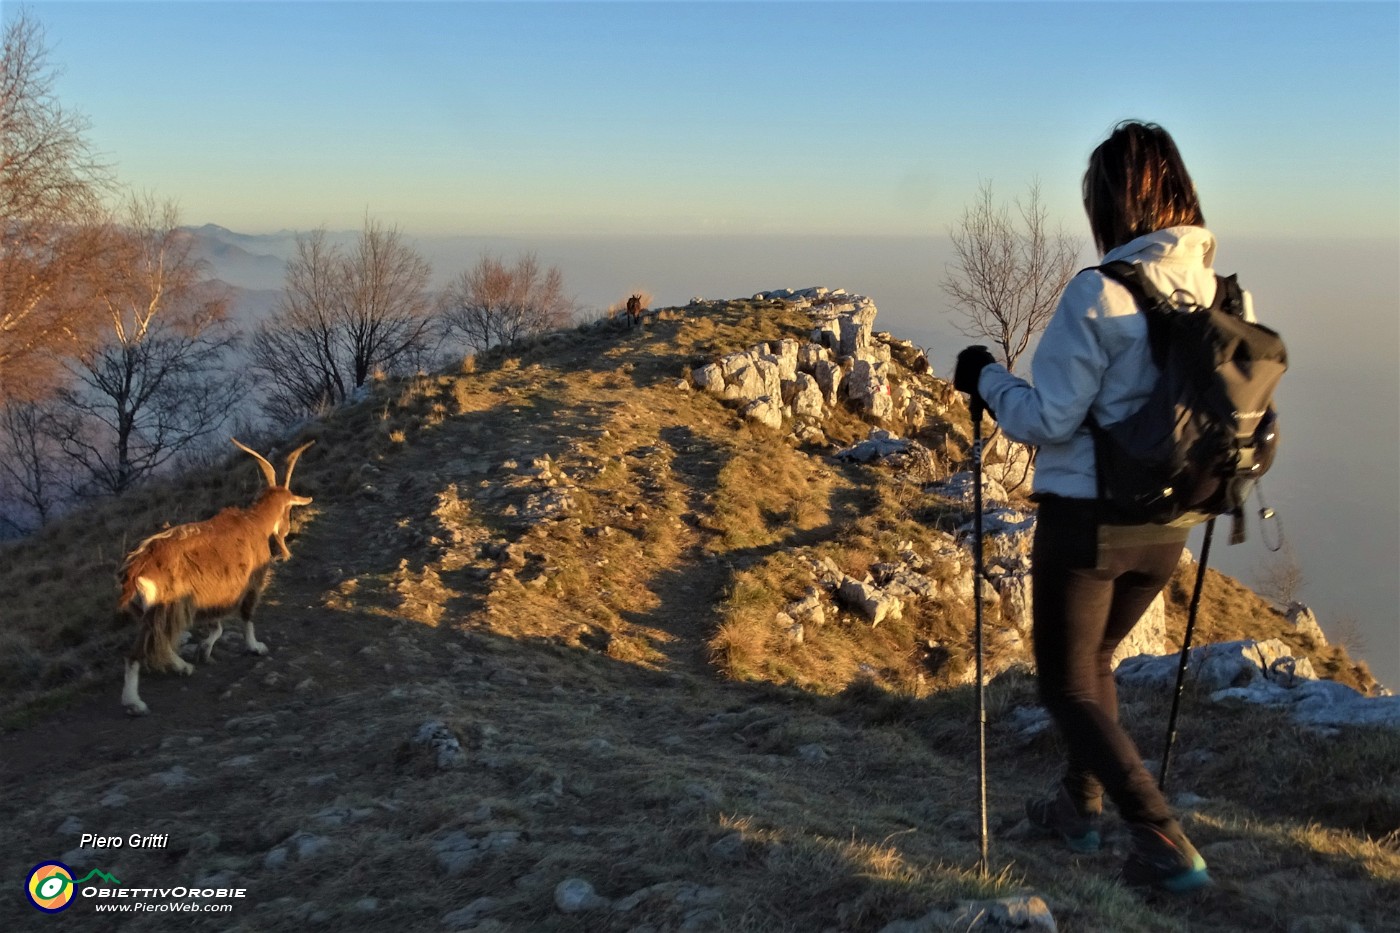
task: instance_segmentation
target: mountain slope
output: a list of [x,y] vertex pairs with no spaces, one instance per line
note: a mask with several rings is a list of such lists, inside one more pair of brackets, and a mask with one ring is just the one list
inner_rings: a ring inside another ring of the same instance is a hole
[[[668,311],[635,331],[596,326],[474,361],[469,371],[387,384],[283,446],[314,437],[293,486],[314,497],[258,618],[268,657],[242,656],[232,632],[190,679],[152,675],[142,685],[152,716],[128,721],[118,705],[119,659],[132,635],[111,626],[111,574],[123,553],[165,521],[186,521],[252,498],[260,480],[246,459],[82,514],[5,555],[0,683],[5,692],[0,840],[7,879],[48,857],[111,873],[128,885],[246,886],[230,916],[140,915],[121,929],[236,929],[873,930],[965,899],[1038,892],[1066,930],[1384,930],[1400,888],[1395,772],[1400,744],[1391,733],[1310,734],[1265,709],[1211,707],[1188,694],[1173,786],[1199,794],[1185,818],[1222,884],[1196,901],[1145,900],[1113,882],[1122,851],[1074,858],[1027,834],[1019,805],[1051,781],[1058,758],[1051,736],[1024,733],[1016,710],[1034,705],[1034,686],[1009,639],[992,643],[1007,670],[989,689],[994,878],[976,877],[976,737],[964,671],[972,610],[949,577],[946,595],[916,600],[877,626],[831,602],[798,642],[775,615],[815,585],[809,561],[826,558],[854,577],[909,550],[932,556],[965,516],[959,504],[886,466],[839,462],[824,444],[744,421],[732,406],[680,383],[694,367],[759,342],[808,335],[807,314],[779,302],[729,302]],[[940,476],[960,467],[968,435],[959,401],[895,347],[898,376],[930,402],[917,429]],[[1297,636],[1263,603],[1217,575],[1208,594],[1208,636]],[[1125,688],[1125,719],[1149,753],[1161,739],[1166,696]],[[164,849],[81,850],[79,833],[168,833]],[[843,404],[824,417],[821,439],[840,445],[865,437],[871,425]],[[3,928],[26,929],[38,920],[30,906],[0,904]],[[1363,681],[1341,653],[1315,649],[1339,674]],[[82,928],[118,928],[79,903]],[[1179,591],[1167,614],[1179,626]]]

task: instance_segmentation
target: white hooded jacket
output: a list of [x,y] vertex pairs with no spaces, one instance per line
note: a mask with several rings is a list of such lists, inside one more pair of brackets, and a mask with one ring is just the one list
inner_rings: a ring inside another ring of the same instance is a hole
[[[1128,289],[1095,271],[1085,270],[1069,282],[1035,352],[1031,366],[1032,384],[996,364],[986,366],[979,377],[979,390],[1009,438],[1039,447],[1033,492],[1075,498],[1098,498],[1093,439],[1084,422],[1091,411],[1098,423],[1107,426],[1122,420],[1144,404],[1159,375],[1151,358],[1146,323]],[[1179,226],[1144,235],[1105,254],[1102,263],[1118,260],[1141,263],[1153,284],[1181,306],[1207,306],[1215,299],[1214,236],[1201,226]],[[1245,319],[1254,321],[1250,298],[1244,294]]]

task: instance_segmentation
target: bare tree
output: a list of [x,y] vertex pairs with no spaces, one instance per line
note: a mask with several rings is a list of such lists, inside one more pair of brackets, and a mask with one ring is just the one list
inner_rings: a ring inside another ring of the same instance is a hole
[[443,304],[443,314],[449,326],[473,350],[480,351],[501,344],[508,344],[564,326],[572,319],[576,303],[564,293],[563,276],[556,265],[542,271],[536,254],[526,252],[510,266],[490,255],[483,255],[476,265],[461,274],[446,291]]
[[284,299],[276,313],[257,330],[252,343],[252,363],[266,389],[266,413],[280,422],[291,422],[345,401],[375,373],[404,371],[420,365],[436,340],[434,308],[427,289],[431,266],[404,240],[398,230],[367,219],[363,232],[348,256],[328,240],[324,229],[297,238],[297,254],[288,264]]
[[1359,659],[1368,652],[1368,643],[1363,626],[1355,614],[1347,612],[1339,616],[1333,624],[1328,627],[1332,630],[1328,633],[1330,643],[1345,650],[1353,659]]
[[1285,538],[1279,551],[1256,569],[1256,591],[1261,595],[1286,607],[1295,602],[1306,584],[1305,576],[1297,554],[1290,541]]
[[71,496],[72,473],[54,435],[51,410],[47,403],[9,400],[0,409],[0,510],[0,524],[11,533],[22,535],[32,532],[54,518]]
[[1049,321],[1061,293],[1077,269],[1081,243],[1061,230],[1049,231],[1046,209],[1041,202],[1038,184],[1032,183],[1025,201],[1016,201],[1016,217],[1008,206],[995,204],[991,182],[982,183],[976,201],[965,210],[957,227],[950,231],[956,262],[948,267],[942,286],[965,321],[961,331],[969,337],[990,339],[1000,351],[1002,361],[1010,370]]
[[96,308],[89,299],[86,275],[106,240],[101,200],[110,189],[110,176],[86,141],[87,121],[62,107],[53,90],[58,70],[49,63],[42,28],[25,10],[6,24],[0,58],[0,398],[38,398],[51,391],[61,376],[60,359],[88,347]]
[[219,429],[242,400],[245,392],[238,375],[224,368],[224,358],[234,339],[227,322],[227,297],[223,289],[205,280],[203,264],[193,255],[193,240],[180,228],[173,204],[159,204],[150,195],[129,198],[128,215],[104,261],[97,293],[104,316],[102,343],[69,366],[75,382],[58,394],[60,405],[53,421],[64,451],[80,469],[83,492],[120,494],[179,454],[189,451]]

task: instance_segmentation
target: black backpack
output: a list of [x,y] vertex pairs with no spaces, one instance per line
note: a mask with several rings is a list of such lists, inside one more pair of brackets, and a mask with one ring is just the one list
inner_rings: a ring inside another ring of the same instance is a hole
[[1105,504],[1109,521],[1126,523],[1191,524],[1228,513],[1235,516],[1231,544],[1244,540],[1243,503],[1273,461],[1278,441],[1277,417],[1272,402],[1273,393],[1288,364],[1284,342],[1274,330],[1243,319],[1243,294],[1234,276],[1217,277],[1216,297],[1210,307],[1177,307],[1147,277],[1139,264],[1117,261],[1096,268],[1107,277],[1127,287],[1146,319],[1152,356],[1161,375],[1144,405],[1125,420],[1100,427],[1091,415],[1087,422],[1094,436],[1100,501]]

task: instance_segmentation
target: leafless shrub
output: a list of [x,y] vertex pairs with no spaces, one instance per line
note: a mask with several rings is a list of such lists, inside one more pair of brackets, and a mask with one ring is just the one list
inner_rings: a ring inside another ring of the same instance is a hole
[[1368,642],[1364,630],[1357,616],[1351,613],[1344,613],[1330,625],[1328,634],[1330,643],[1345,650],[1347,654],[1353,658],[1360,658],[1368,652]]
[[324,228],[297,239],[297,255],[288,263],[285,296],[280,307],[254,334],[251,350],[253,366],[265,392],[264,409],[277,422],[292,423],[344,402],[379,372],[394,374],[417,369],[429,355],[437,339],[433,309],[427,290],[430,266],[397,231],[369,219],[349,256],[328,241]]
[[575,309],[575,301],[565,294],[562,274],[556,265],[543,270],[535,254],[526,252],[510,266],[490,255],[484,255],[475,266],[461,274],[448,289],[443,298],[442,313],[450,329],[464,341],[470,349],[479,352],[495,346],[506,345],[562,327],[570,321]]
[[966,323],[960,328],[968,337],[989,339],[1000,349],[1002,362],[1011,370],[1037,334],[1048,324],[1062,291],[1078,267],[1079,241],[1060,230],[1049,232],[1047,211],[1041,202],[1038,183],[1030,186],[1026,201],[1016,201],[1019,224],[1007,206],[995,204],[991,183],[981,185],[977,198],[964,212],[958,225],[950,233],[956,258],[941,284]]
[[0,406],[0,504],[0,527],[12,534],[27,534],[48,523],[72,496],[73,475],[69,461],[64,456],[54,432],[52,403],[11,400]]
[[1306,584],[1306,579],[1295,549],[1286,538],[1279,551],[1255,570],[1255,589],[1260,595],[1286,607],[1297,600]]

